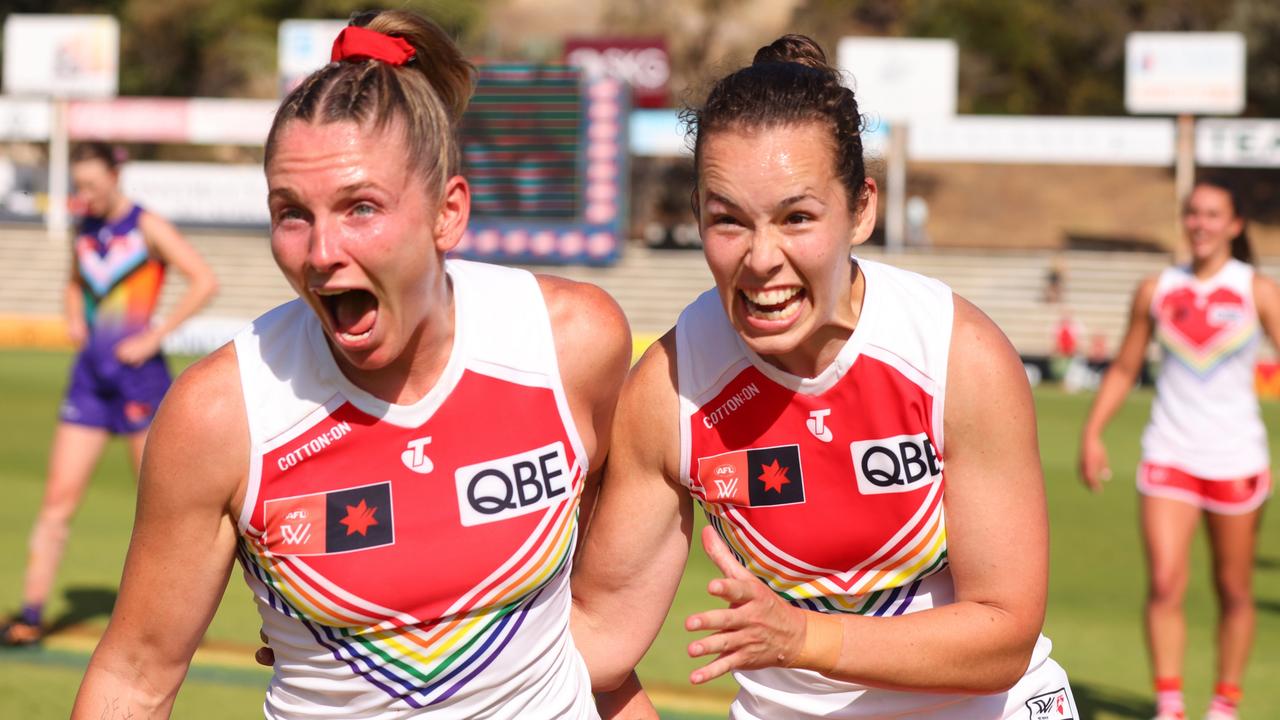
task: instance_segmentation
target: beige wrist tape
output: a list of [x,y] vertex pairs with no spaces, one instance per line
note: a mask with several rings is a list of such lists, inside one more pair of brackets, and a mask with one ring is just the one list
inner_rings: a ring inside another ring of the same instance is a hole
[[787,663],[787,667],[801,667],[822,672],[829,672],[835,668],[842,653],[844,641],[844,626],[839,618],[808,610],[805,614],[806,622],[802,647],[797,656]]

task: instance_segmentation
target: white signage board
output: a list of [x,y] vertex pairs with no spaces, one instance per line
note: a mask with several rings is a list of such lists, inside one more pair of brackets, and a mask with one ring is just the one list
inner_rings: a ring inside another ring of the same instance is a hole
[[942,39],[845,37],[839,41],[837,49],[837,66],[846,75],[845,82],[854,89],[861,114],[891,122],[914,122],[940,119],[956,114],[958,73],[958,47],[954,40]]
[[[691,156],[693,139],[686,134],[686,129],[679,117],[679,111],[674,109],[636,109],[629,114],[627,138],[631,155],[643,157],[663,157],[670,158]],[[887,145],[887,126],[883,123],[869,123],[862,131],[863,152],[872,156],[883,156]]]
[[1174,160],[1175,122],[1167,118],[1048,117],[1026,116],[975,116],[963,115],[947,120],[913,125],[908,141],[908,154],[913,160],[925,162],[969,162],[976,163],[1171,166]]
[[312,20],[290,19],[281,22],[278,31],[278,65],[279,85],[282,96],[294,89],[307,75],[329,63],[333,43],[337,36],[348,23],[344,20]]
[[1252,167],[1269,168],[1280,167],[1280,120],[1203,119],[1198,121],[1196,127],[1196,159],[1198,164],[1208,166]]
[[1245,106],[1245,81],[1246,47],[1243,35],[1235,32],[1196,33],[1192,32],[1134,32],[1126,37],[1125,105],[1128,111],[1135,114],[1199,114],[1232,115],[1241,113]]
[[122,166],[121,185],[124,193],[156,213],[177,222],[197,224],[265,226],[269,223],[266,181],[260,164],[184,163],[170,162],[129,162]]
[[5,19],[3,84],[5,94],[62,97],[110,97],[116,95],[118,82],[119,24],[114,17],[102,15],[45,15],[11,14]]
[[49,139],[51,123],[51,103],[47,100],[28,98],[24,99],[0,97],[0,141],[26,141],[43,142]]

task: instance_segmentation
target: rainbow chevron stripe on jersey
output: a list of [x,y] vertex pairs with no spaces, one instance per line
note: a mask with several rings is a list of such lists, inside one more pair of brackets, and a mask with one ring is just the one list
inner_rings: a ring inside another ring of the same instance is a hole
[[316,318],[299,300],[266,314],[235,340],[254,446],[250,488],[240,523],[239,555],[277,659],[265,706],[268,718],[399,718],[423,713],[435,717],[595,718],[586,669],[568,634],[569,574],[587,462],[561,386],[547,312],[534,277],[521,271],[450,260],[455,302],[455,336],[450,358],[436,387],[411,407],[387,404],[354,387],[337,369]]
[[112,346],[120,339],[146,329],[156,308],[164,276],[164,264],[152,256],[139,226],[143,208],[135,204],[123,218],[109,222],[101,218],[85,218],[81,221],[74,244],[78,275],[85,299],[86,322],[91,331],[90,343]]
[[1155,337],[1163,354],[1151,419],[1143,437],[1144,462],[1174,467],[1192,475],[1208,479],[1239,479],[1256,475],[1269,467],[1268,444],[1253,383],[1261,328],[1253,296],[1254,269],[1248,264],[1231,258],[1215,275],[1203,280],[1197,279],[1187,266],[1166,267],[1158,278],[1150,309]]
[[[709,520],[746,568],[794,605],[813,611],[891,617],[929,609],[955,601],[947,550],[943,413],[953,316],[952,292],[940,282],[878,263],[858,261],[867,287],[857,327],[832,364],[814,378],[797,378],[769,364],[748,349],[729,323],[717,292],[707,291],[681,313],[676,332],[683,481],[704,509]],[[1041,638],[1024,682],[1006,694],[982,698],[889,691],[838,681],[808,671],[780,668],[734,672],[742,689],[731,709],[732,718],[1014,717],[1026,712],[1026,698],[1065,687],[1065,677],[1048,656],[1049,642]]]

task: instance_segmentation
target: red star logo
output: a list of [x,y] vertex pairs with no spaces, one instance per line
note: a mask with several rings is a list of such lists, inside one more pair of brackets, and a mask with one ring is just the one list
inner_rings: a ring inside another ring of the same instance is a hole
[[762,474],[758,476],[758,479],[763,482],[766,490],[772,490],[781,493],[783,485],[788,484],[790,481],[786,474],[788,468],[780,466],[776,458],[770,465],[762,465]]
[[347,526],[347,537],[358,532],[363,536],[367,536],[367,529],[371,526],[379,524],[374,517],[377,506],[371,508],[366,506],[366,502],[362,499],[357,506],[346,506],[347,516],[338,522]]

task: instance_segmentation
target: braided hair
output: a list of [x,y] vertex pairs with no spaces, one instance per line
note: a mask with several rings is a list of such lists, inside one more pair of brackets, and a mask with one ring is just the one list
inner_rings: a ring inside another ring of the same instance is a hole
[[442,191],[448,178],[461,172],[461,152],[455,131],[473,92],[475,69],[444,30],[429,20],[406,10],[356,13],[348,24],[406,40],[414,49],[414,59],[398,67],[375,59],[333,62],[312,73],[284,99],[274,119],[265,148],[265,165],[270,166],[280,133],[287,123],[296,120],[312,123],[352,122],[369,131],[381,131],[398,121],[403,129],[406,156],[413,168],[423,173],[432,191]]

